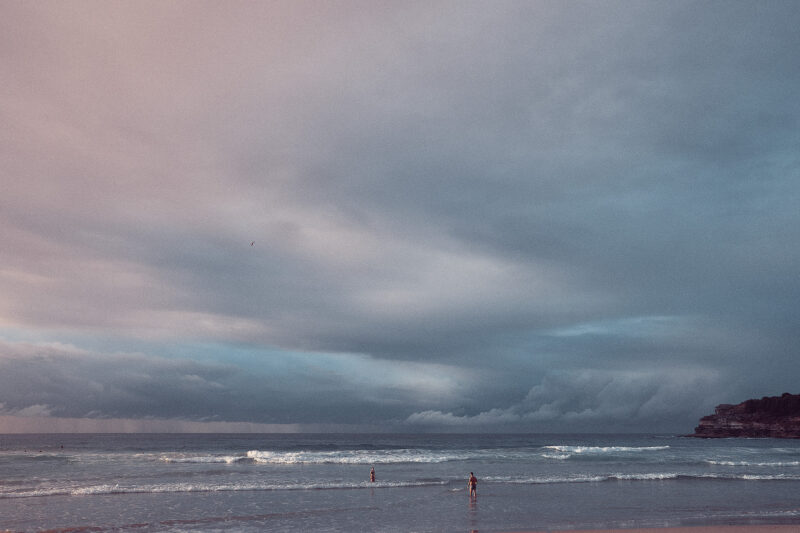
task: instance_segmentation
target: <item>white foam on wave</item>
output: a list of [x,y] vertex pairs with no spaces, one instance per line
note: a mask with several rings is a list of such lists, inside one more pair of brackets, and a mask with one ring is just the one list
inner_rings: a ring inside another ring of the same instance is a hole
[[252,450],[247,452],[246,457],[257,463],[270,464],[350,464],[359,465],[382,464],[411,463],[439,463],[451,461],[466,460],[476,457],[474,453],[451,451],[442,452],[429,450],[402,449],[389,451],[383,450],[370,450],[295,452],[271,451]]
[[746,474],[741,475],[740,479],[747,480],[757,480],[761,481],[776,480],[796,480],[800,479],[800,477],[793,475],[780,474],[772,475]]
[[641,472],[637,473],[609,473],[594,475],[542,476],[522,477],[487,476],[483,478],[484,481],[494,483],[521,484],[585,483],[615,481],[655,481],[685,479],[693,479],[698,480],[709,479],[751,481],[771,481],[800,480],[800,476],[785,474],[732,474],[718,473],[692,474],[676,472]]
[[676,479],[680,477],[680,474],[676,473],[638,473],[634,474],[612,474],[608,479],[639,481],[661,480]]
[[171,483],[127,486],[116,484],[104,484],[74,487],[56,487],[10,492],[0,492],[0,499],[53,496],[80,496],[126,494],[190,493],[203,492],[271,491],[329,490],[346,489],[372,489],[445,485],[446,481],[430,480],[422,481],[334,482],[288,483],[281,484],[277,483],[252,482],[215,484],[207,483]]
[[732,461],[710,460],[706,460],[707,464],[726,466],[748,466],[771,467],[781,467],[800,466],[800,461],[778,462],[759,462],[737,461]]
[[227,464],[246,463],[284,465],[319,464],[370,465],[383,464],[435,464],[456,461],[495,460],[520,460],[525,461],[541,456],[540,450],[522,449],[441,450],[431,449],[408,449],[374,450],[354,449],[356,450],[307,451],[250,450],[243,454],[207,455],[195,455],[180,453],[165,453],[158,456],[155,460],[172,464]]
[[631,474],[613,473],[608,474],[586,475],[550,476],[516,477],[485,477],[484,479],[488,482],[516,484],[544,484],[567,483],[593,483],[617,480],[630,481],[648,481],[672,479],[676,479],[681,476],[677,473],[635,473]]
[[776,453],[785,454],[796,455],[800,453],[800,449],[796,448],[779,447],[776,447],[769,450]]
[[543,457],[550,459],[563,460],[569,459],[573,455],[569,453],[543,453],[542,456]]
[[512,478],[488,477],[484,480],[491,482],[515,484],[545,484],[568,483],[579,483],[600,482],[608,479],[604,476],[586,476],[577,475],[573,476],[541,476]]
[[740,481],[800,481],[800,475],[784,474],[743,474],[721,473],[709,473],[704,474],[685,476],[689,478],[702,479],[714,479]]
[[644,453],[662,451],[671,448],[667,445],[661,446],[635,447],[623,446],[582,446],[560,445],[550,445],[542,447],[541,457],[561,461],[568,460],[575,456],[587,458],[598,458],[629,455],[638,455]]
[[637,447],[615,446],[601,447],[603,446],[577,446],[555,445],[544,446],[543,448],[573,454],[598,454],[638,452],[644,452],[665,450],[671,447],[667,445],[659,446]]
[[669,449],[669,446],[634,447],[616,446],[605,447],[589,446],[552,445],[534,448],[459,450],[413,449],[371,450],[357,449],[353,450],[307,451],[251,450],[244,454],[206,455],[196,455],[177,453],[162,454],[156,459],[162,462],[176,464],[186,463],[227,464],[246,463],[284,465],[319,464],[369,465],[384,464],[435,464],[456,461],[495,460],[528,461],[540,458],[560,460],[566,460],[576,455],[587,457],[598,457],[644,453]]
[[[369,482],[365,480],[359,481],[293,482],[256,481],[233,483],[169,483],[136,485],[116,484],[104,484],[77,486],[52,486],[44,488],[35,488],[0,490],[0,499],[58,496],[83,496],[125,494],[193,493],[204,492],[332,490],[349,489],[359,489],[404,488],[448,485],[448,480],[431,479],[431,480],[397,481],[385,481]],[[639,473],[617,473],[533,476],[527,477],[489,476],[481,477],[484,482],[502,484],[550,484],[573,483],[597,483],[618,481],[647,482],[685,479],[690,480],[771,481],[800,481],[800,475],[781,474],[744,474],[716,473],[694,474],[674,472],[641,472]],[[449,490],[462,491],[462,487]]]
[[218,456],[173,456],[163,455],[159,458],[162,462],[179,464],[183,463],[194,464],[231,464],[248,460],[248,458],[243,456],[234,456],[230,455]]

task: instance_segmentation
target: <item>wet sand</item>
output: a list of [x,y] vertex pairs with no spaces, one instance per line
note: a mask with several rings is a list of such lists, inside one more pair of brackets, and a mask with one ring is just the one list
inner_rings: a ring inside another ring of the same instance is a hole
[[[571,531],[574,533],[800,533],[800,524],[795,525],[756,525],[734,526],[708,526],[686,527],[650,528],[618,529],[592,530],[560,530],[563,531]],[[508,532],[511,533],[548,533],[544,531],[531,531],[529,532]],[[555,531],[551,529],[551,533]]]

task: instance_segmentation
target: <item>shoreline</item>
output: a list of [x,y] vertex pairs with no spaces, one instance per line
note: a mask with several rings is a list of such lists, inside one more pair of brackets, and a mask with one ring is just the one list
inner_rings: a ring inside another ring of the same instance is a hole
[[653,528],[613,529],[549,530],[511,531],[505,533],[554,533],[558,531],[576,533],[796,533],[800,532],[800,524],[776,524],[772,525],[723,525],[701,526],[685,526],[675,527]]

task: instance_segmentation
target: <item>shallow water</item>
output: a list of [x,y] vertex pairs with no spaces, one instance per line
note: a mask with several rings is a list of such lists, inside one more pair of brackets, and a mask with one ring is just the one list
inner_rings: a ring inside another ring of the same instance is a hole
[[[280,435],[0,435],[0,528],[21,531],[80,528],[147,531],[505,531],[523,529],[547,529],[777,523],[800,524],[800,441],[741,439],[706,440],[654,435]],[[472,470],[479,479],[477,500],[468,499],[465,481]],[[369,483],[369,467],[376,468],[377,482]]]

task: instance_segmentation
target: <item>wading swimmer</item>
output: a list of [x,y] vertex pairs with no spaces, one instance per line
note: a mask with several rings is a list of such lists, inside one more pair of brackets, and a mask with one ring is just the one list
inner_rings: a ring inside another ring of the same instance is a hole
[[375,472],[374,467],[371,467],[370,474],[370,482],[375,482]]
[[470,476],[468,482],[469,491],[470,497],[476,497],[477,478],[476,478],[472,472],[470,472]]

